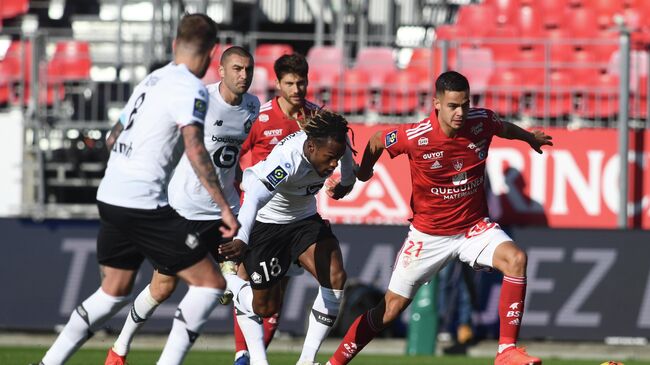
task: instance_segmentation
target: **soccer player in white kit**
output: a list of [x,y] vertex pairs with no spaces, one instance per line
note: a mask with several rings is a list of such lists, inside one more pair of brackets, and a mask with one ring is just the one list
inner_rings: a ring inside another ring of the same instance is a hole
[[[281,281],[293,263],[298,263],[318,280],[320,287],[309,317],[309,326],[299,364],[312,364],[319,347],[331,328],[338,314],[346,278],[339,245],[328,223],[323,220],[317,212],[315,195],[322,187],[337,166],[339,161],[350,147],[347,140],[348,124],[342,116],[328,111],[321,111],[305,119],[303,130],[289,135],[278,144],[265,160],[245,170],[242,183],[245,194],[239,217],[242,227],[233,241],[220,246],[219,252],[227,258],[238,257],[248,248],[242,262],[251,281],[247,282],[232,276],[227,276],[228,285],[234,294],[234,303],[237,311],[248,316],[258,315],[265,318],[276,313],[281,302]],[[333,189],[333,193],[345,195],[352,188],[355,177],[351,173],[352,183],[347,181],[353,168],[353,161],[348,161],[342,170],[342,179]],[[250,365],[264,365],[268,363],[262,351],[251,351]]]
[[551,138],[539,130],[528,132],[513,124],[501,121],[495,113],[488,109],[470,108],[469,83],[463,75],[451,70],[440,75],[436,81],[435,109],[429,117],[419,123],[406,124],[378,132],[368,142],[357,177],[364,182],[371,177],[373,167],[385,149],[393,157],[403,154],[408,155],[413,186],[411,202],[413,217],[409,233],[396,258],[390,282],[384,298],[378,305],[356,319],[328,363],[332,365],[347,365],[380,331],[397,318],[410,303],[420,286],[431,279],[449,260],[458,259],[475,268],[495,268],[504,274],[499,303],[500,335],[495,365],[516,365],[541,364],[541,360],[528,354],[516,344],[523,314],[526,285],[526,255],[498,225],[489,219],[485,191],[485,161],[493,136],[524,141],[540,154],[543,145],[552,145]]
[[[249,133],[252,125],[259,113],[260,103],[256,96],[247,93],[252,81],[254,67],[252,55],[242,47],[234,46],[225,50],[222,55],[219,70],[222,81],[208,86],[209,103],[204,130],[204,141],[208,152],[212,158],[225,197],[232,211],[236,214],[240,206],[240,198],[235,186],[235,182],[241,148]],[[222,238],[219,228],[222,222],[220,208],[212,199],[209,193],[204,189],[186,156],[182,156],[169,185],[169,204],[187,221],[188,231],[196,233],[197,243],[205,246],[216,256],[216,248]],[[176,277],[166,275],[155,271],[151,282],[135,299],[119,337],[108,353],[105,365],[124,365],[134,334],[153,313],[158,306],[172,294],[177,282]],[[177,312],[172,333],[183,329],[181,314]],[[174,337],[170,337],[167,346],[173,346]]]
[[[101,287],[76,308],[65,327],[40,362],[45,365],[62,364],[104,323],[127,304],[136,274],[145,256],[157,271],[169,275],[177,275],[189,284],[189,291],[179,306],[180,311],[188,304],[195,310],[185,316],[184,346],[191,346],[190,333],[198,334],[203,324],[216,304],[225,286],[219,270],[203,249],[192,249],[186,242],[194,242],[179,215],[168,205],[166,186],[185,146],[185,153],[204,186],[221,209],[223,225],[220,229],[225,236],[234,235],[238,227],[238,223],[220,189],[218,179],[203,142],[203,126],[208,106],[208,93],[201,80],[211,61],[217,34],[217,27],[213,20],[204,14],[193,14],[182,17],[174,44],[174,61],[166,66],[153,72],[137,85],[107,141],[107,145],[112,149],[105,174],[100,184],[97,195],[101,223],[97,243],[97,255],[102,278]],[[178,363],[172,356],[160,359],[160,364]]]

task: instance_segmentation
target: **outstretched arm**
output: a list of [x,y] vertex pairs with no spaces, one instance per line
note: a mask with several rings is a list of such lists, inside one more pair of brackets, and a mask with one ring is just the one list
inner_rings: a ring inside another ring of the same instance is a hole
[[384,141],[382,137],[382,132],[378,131],[369,140],[364,152],[362,159],[361,164],[357,173],[357,178],[361,181],[367,181],[372,177],[373,173],[373,168],[375,164],[385,149]]
[[239,226],[237,220],[233,214],[228,203],[225,199],[213,164],[203,142],[203,131],[201,127],[195,124],[191,124],[183,127],[182,132],[185,148],[185,152],[197,176],[216,204],[221,208],[222,220],[224,227],[220,228],[224,237],[232,237],[236,233]]
[[520,140],[526,142],[538,153],[543,153],[541,147],[545,145],[552,146],[551,136],[547,135],[541,130],[536,130],[529,132],[521,128],[514,124],[507,122],[502,122],[503,126],[502,130],[497,135],[502,138]]

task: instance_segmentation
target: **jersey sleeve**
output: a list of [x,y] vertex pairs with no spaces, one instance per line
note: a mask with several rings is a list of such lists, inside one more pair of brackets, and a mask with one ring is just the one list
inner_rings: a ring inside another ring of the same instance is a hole
[[397,156],[408,152],[408,146],[406,134],[404,124],[396,127],[390,128],[383,130],[381,135],[384,143],[384,146],[388,152],[391,158],[393,158]]
[[346,135],[346,140],[347,144],[345,152],[341,159],[341,184],[344,186],[350,186],[356,182],[356,177],[354,171],[354,166],[355,162],[353,157],[349,139]]
[[488,120],[487,124],[490,135],[498,135],[503,129],[504,128],[503,123],[498,115],[498,114],[491,110],[487,110],[487,114]]
[[178,86],[181,90],[175,91],[173,99],[169,101],[169,108],[171,113],[179,127],[181,127],[195,123],[204,124],[208,108],[208,90],[198,81],[196,82],[189,82]]

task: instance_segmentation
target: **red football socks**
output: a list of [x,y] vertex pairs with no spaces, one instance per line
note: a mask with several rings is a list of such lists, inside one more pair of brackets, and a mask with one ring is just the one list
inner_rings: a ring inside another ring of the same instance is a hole
[[504,276],[500,294],[499,305],[500,331],[499,344],[515,344],[517,341],[523,313],[524,311],[524,303],[526,288],[526,277]]

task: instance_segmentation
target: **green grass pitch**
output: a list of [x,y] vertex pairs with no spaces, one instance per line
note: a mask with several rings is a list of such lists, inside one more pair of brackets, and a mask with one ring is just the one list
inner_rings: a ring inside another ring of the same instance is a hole
[[[446,356],[442,357],[418,356],[414,357],[387,355],[366,355],[362,353],[350,364],[357,365],[488,365],[493,364],[493,358],[472,358],[461,356]],[[0,365],[25,365],[39,361],[46,349],[44,348],[16,347],[0,347]],[[233,360],[233,353],[220,351],[192,351],[188,356],[184,364],[189,365],[218,364],[231,364]],[[105,350],[82,349],[66,364],[71,365],[90,365],[94,364],[103,365],[106,354]],[[128,358],[128,365],[147,365],[154,364],[160,351],[149,351],[133,350]],[[282,353],[272,352],[269,356],[270,363],[276,365],[293,365],[298,357],[298,353]],[[544,359],[544,365],[598,365],[603,361],[585,360],[572,360]],[[633,361],[624,361],[625,365],[647,365],[649,362]],[[320,356],[319,361],[326,362],[326,358]]]

